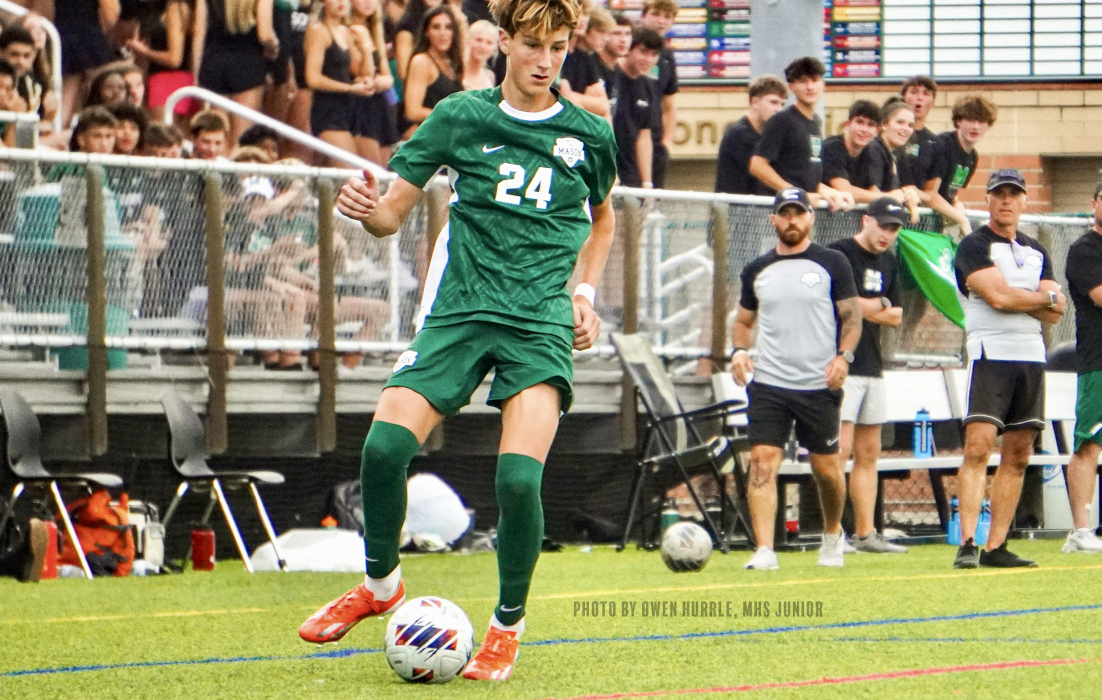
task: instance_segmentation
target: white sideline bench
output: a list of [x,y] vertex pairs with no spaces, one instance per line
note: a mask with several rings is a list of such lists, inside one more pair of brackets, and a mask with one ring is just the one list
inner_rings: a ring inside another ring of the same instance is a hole
[[[967,371],[962,369],[888,371],[884,373],[887,398],[887,423],[913,424],[918,411],[924,407],[929,413],[931,421],[963,420],[966,414],[967,396]],[[1068,372],[1047,372],[1046,378],[1045,416],[1046,422],[1041,443],[1050,454],[1035,454],[1030,456],[1030,466],[1067,465],[1070,456],[1074,426],[1077,385],[1077,374]],[[928,458],[900,457],[879,459],[877,469],[881,472],[916,470],[959,469],[963,459],[961,455]],[[713,375],[714,400],[746,399],[745,389],[736,385],[730,374]],[[781,476],[811,475],[810,463],[785,460],[778,471]],[[746,427],[745,415],[739,415],[731,427]],[[998,466],[999,453],[991,455],[989,466]],[[853,469],[851,460],[846,466],[847,473]]]

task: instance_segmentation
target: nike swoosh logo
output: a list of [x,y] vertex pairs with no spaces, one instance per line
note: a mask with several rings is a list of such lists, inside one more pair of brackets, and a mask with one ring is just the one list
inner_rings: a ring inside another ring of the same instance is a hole
[[492,148],[485,145],[482,148],[483,153],[488,154],[504,148],[504,145],[493,147]]
[[510,608],[509,608],[502,606],[501,611],[506,613],[510,612],[514,612],[521,609],[522,606],[518,606]]
[[839,441],[837,437],[827,442],[827,446],[832,446]]
[[369,557],[365,557],[366,560],[370,562],[378,562],[378,560],[377,559],[373,559]]

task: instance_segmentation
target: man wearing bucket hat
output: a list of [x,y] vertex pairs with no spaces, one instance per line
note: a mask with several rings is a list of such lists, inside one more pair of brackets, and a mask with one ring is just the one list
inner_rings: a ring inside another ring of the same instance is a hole
[[[1044,427],[1045,351],[1041,322],[1057,323],[1065,310],[1066,300],[1053,276],[1050,256],[1041,244],[1016,229],[1027,203],[1027,188],[1022,172],[1012,168],[995,171],[986,184],[990,222],[962,238],[953,262],[965,317],[969,363],[968,404],[965,425],[964,461],[958,474],[962,544],[954,562],[956,568],[1037,566],[1034,562],[1007,551],[1005,539],[1018,502],[1036,431]],[[1000,462],[990,490],[991,528],[984,552],[979,552],[973,540],[985,489],[988,460],[999,434],[1002,438]]]
[[[779,239],[775,248],[747,265],[741,275],[741,295],[733,331],[732,372],[737,383],[747,387],[751,462],[748,496],[757,550],[745,567],[749,569],[777,569],[778,563],[773,544],[777,496],[776,478],[786,443],[794,425],[798,441],[810,452],[811,467],[819,489],[825,529],[818,562],[821,566],[842,567],[845,538],[840,523],[845,497],[844,475],[838,463],[839,415],[843,386],[861,334],[861,311],[850,265],[843,254],[810,241],[814,216],[808,194],[800,188],[785,188],[776,193],[771,220]],[[749,354],[754,324],[758,326],[755,360]]]

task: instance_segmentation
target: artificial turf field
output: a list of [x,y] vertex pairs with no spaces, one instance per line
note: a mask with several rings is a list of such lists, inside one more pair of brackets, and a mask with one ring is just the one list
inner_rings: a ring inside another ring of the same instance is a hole
[[[529,602],[528,627],[514,676],[504,684],[458,680],[445,685],[418,686],[401,683],[379,652],[385,623],[374,619],[363,621],[337,646],[314,647],[297,639],[296,628],[313,610],[354,585],[360,577],[346,574],[246,574],[237,561],[220,562],[215,572],[144,578],[45,581],[37,585],[0,580],[0,698],[404,698],[598,699],[667,697],[854,698],[1061,698],[1096,697],[1102,688],[1102,557],[1060,554],[1060,540],[1011,541],[1011,550],[1040,561],[1040,569],[956,571],[950,566],[955,549],[940,544],[915,547],[905,555],[850,555],[841,571],[816,567],[817,552],[780,554],[780,572],[742,571],[748,552],[715,553],[704,572],[671,574],[656,553],[596,547],[589,553],[573,548],[541,556]],[[479,641],[497,597],[494,554],[414,556],[402,559],[409,595],[439,595],[460,604],[473,620]],[[743,606],[792,600],[811,602],[812,617],[743,617]],[[706,601],[724,617],[681,615]],[[660,600],[676,606],[678,616],[653,616]],[[605,616],[582,616],[583,604],[603,603]]]

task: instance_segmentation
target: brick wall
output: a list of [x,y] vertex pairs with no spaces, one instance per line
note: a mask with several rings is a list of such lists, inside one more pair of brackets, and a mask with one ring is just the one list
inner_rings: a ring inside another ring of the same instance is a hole
[[1052,212],[1051,176],[1045,168],[1041,155],[983,155],[981,150],[976,171],[968,187],[959,193],[959,198],[969,209],[986,210],[986,197],[985,186],[991,172],[1005,168],[1017,168],[1024,174],[1029,191],[1028,211],[1039,213]]

